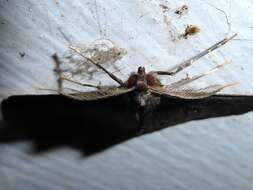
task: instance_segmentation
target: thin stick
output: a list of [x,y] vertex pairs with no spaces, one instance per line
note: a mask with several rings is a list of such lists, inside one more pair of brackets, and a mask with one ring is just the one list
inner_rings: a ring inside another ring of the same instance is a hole
[[[232,40],[236,35],[237,37],[237,33],[235,33],[235,34],[228,38],[224,38],[224,39],[218,42],[205,50],[198,54],[185,61],[177,66],[173,68],[168,71],[156,71],[154,72],[160,75],[172,75],[172,76],[183,70],[185,68],[191,66],[194,62],[198,60],[202,57],[210,53],[215,50],[224,45],[229,41]],[[174,70],[176,71],[173,71]]]
[[70,50],[71,49],[77,53],[81,56],[88,60],[88,61],[96,66],[102,70],[110,77],[115,81],[121,85],[122,86],[124,86],[124,82],[113,74],[106,69],[104,67],[97,63],[92,60],[93,59],[88,58],[81,53],[79,49],[78,51],[78,48],[77,48],[70,46]]

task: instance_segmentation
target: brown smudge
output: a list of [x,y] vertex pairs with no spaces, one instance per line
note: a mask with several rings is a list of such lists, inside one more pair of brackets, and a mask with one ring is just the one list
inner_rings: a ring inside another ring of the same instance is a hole
[[184,5],[182,6],[175,10],[177,11],[173,12],[178,15],[180,17],[181,17],[187,13],[189,9],[187,5]]
[[196,26],[192,25],[187,25],[187,26],[184,33],[179,37],[182,37],[186,39],[188,38],[188,36],[196,35],[196,34],[200,32],[200,28]]

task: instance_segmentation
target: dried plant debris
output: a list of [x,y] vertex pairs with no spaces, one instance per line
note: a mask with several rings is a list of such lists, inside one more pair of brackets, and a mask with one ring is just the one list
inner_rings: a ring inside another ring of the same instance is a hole
[[190,8],[186,5],[182,5],[182,6],[176,9],[174,13],[180,17],[181,17],[187,13],[189,9]]
[[117,46],[111,41],[106,39],[101,39],[103,40],[98,40],[93,43],[86,48],[78,48],[83,55],[88,58],[99,64],[107,63],[110,62],[114,62],[120,59],[127,53],[126,50]]
[[[64,56],[63,63],[64,63],[62,67],[64,75],[71,78],[76,77],[87,76],[87,74],[92,76],[92,74],[98,69],[92,65],[87,63],[87,59],[89,59],[93,61],[98,64],[113,64],[127,54],[127,53],[126,49],[118,47],[115,43],[110,40],[106,39],[100,39],[95,41],[89,45],[85,47],[81,47],[71,46],[70,48],[71,50]],[[83,56],[73,53],[73,49],[75,49],[79,51]]]
[[169,9],[168,6],[167,6],[163,4],[161,5],[160,3],[160,7],[162,11],[163,21],[164,25],[165,23],[166,30],[167,30],[169,34],[169,39],[170,37],[172,41],[176,41],[177,40],[178,32],[177,32],[175,27],[173,27],[172,21],[173,21],[170,15]]
[[186,14],[189,10],[188,6],[187,5],[183,5],[178,8],[170,10],[169,10],[168,6],[164,5],[165,4],[161,4],[159,5],[162,10],[163,16],[163,22],[164,22],[169,33],[170,38],[172,42],[174,42],[179,40],[182,38],[186,38],[189,36],[187,35],[192,35],[198,32],[199,32],[198,28],[191,25],[189,26],[185,29],[185,33],[183,34],[181,34],[180,30],[179,32],[176,26],[182,23],[177,23],[175,22],[180,22],[176,19],[175,21],[175,14],[180,17]]
[[187,25],[187,27],[185,29],[184,33],[179,36],[179,38],[183,38],[182,37],[185,39],[186,39],[190,36],[196,35],[196,34],[200,32],[200,28],[196,26],[192,25]]

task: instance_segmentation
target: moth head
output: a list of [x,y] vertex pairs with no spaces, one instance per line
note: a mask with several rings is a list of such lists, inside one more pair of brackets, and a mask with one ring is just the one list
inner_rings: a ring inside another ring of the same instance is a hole
[[138,69],[137,73],[142,75],[145,74],[145,68],[140,66]]

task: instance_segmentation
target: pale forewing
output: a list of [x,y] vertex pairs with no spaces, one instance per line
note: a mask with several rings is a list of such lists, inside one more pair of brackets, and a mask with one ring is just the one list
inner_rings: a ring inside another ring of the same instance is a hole
[[211,85],[207,87],[198,89],[184,88],[170,88],[167,86],[162,87],[164,88],[153,88],[152,87],[151,92],[155,94],[172,96],[184,99],[200,99],[208,97],[214,95],[219,92],[228,87],[236,85],[235,84],[234,82],[233,84],[221,85]]
[[63,95],[68,97],[72,99],[83,101],[88,101],[101,99],[108,98],[113,96],[117,96],[119,95],[128,93],[134,90],[134,88],[130,88],[116,87],[100,87],[102,88],[94,91],[83,92],[73,93],[60,93]]

